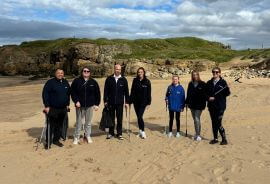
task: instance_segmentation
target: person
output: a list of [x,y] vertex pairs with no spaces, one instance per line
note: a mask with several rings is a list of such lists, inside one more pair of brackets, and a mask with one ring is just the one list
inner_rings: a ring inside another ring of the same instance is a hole
[[[127,79],[123,76],[121,74],[121,66],[117,63],[114,67],[114,74],[108,77],[105,81],[104,92],[104,96],[103,101],[104,99],[104,105],[109,107],[110,115],[112,120],[115,122],[115,116],[116,113],[117,123],[117,136],[119,140],[123,140],[122,133],[123,110],[124,103],[125,105],[126,110],[127,110],[129,102],[129,94],[128,83]],[[115,127],[115,123],[114,124],[114,126],[110,127],[109,130],[109,134],[107,135],[107,139],[112,139],[115,135],[114,131]]]
[[173,76],[172,79],[172,84],[169,86],[168,86],[165,99],[166,103],[166,106],[168,103],[169,115],[169,131],[168,136],[169,138],[173,136],[172,132],[174,117],[175,114],[177,130],[176,137],[179,138],[180,136],[180,112],[183,112],[185,105],[185,93],[184,89],[181,84],[180,86],[179,77],[177,76]]
[[144,124],[143,115],[145,111],[145,109],[148,109],[151,103],[151,84],[150,80],[147,79],[145,75],[145,69],[142,67],[140,67],[137,71],[137,77],[133,79],[131,90],[130,99],[130,104],[132,104],[134,105],[134,109],[136,114],[139,128],[139,136],[143,139],[147,138],[144,130]]
[[219,132],[222,138],[221,145],[225,145],[228,143],[226,138],[225,131],[225,130],[222,125],[222,120],[224,113],[226,109],[226,97],[230,95],[230,91],[229,87],[227,83],[221,76],[221,70],[218,66],[212,69],[213,78],[207,82],[207,87],[208,107],[209,111],[212,122],[212,127],[214,139],[210,141],[210,144],[214,144],[218,143],[218,132]]
[[71,96],[76,108],[76,125],[74,133],[74,137],[73,144],[78,144],[80,140],[80,133],[82,126],[82,120],[84,120],[84,126],[85,134],[84,138],[86,139],[87,143],[92,143],[92,140],[90,136],[91,134],[91,123],[93,115],[93,110],[97,111],[99,109],[100,99],[100,89],[98,84],[95,79],[92,78],[91,75],[90,69],[87,67],[83,67],[81,71],[81,76],[75,79],[74,80],[71,85]]
[[68,82],[64,77],[64,71],[61,69],[57,69],[55,73],[55,77],[47,81],[45,85],[44,86],[42,94],[43,102],[43,103],[45,107],[44,111],[46,114],[48,118],[48,122],[46,122],[50,124],[50,133],[49,138],[50,136],[50,142],[48,142],[48,129],[47,127],[46,134],[46,140],[45,149],[49,149],[50,148],[52,143],[60,147],[61,147],[65,146],[60,142],[61,134],[61,128],[64,120],[67,115],[67,112],[69,108],[70,102],[70,86]]
[[188,85],[187,93],[186,102],[187,107],[190,108],[191,112],[194,122],[195,131],[194,140],[199,141],[201,141],[202,140],[201,135],[201,125],[200,118],[203,110],[205,109],[206,105],[207,98],[206,97],[206,92],[207,88],[206,87],[206,83],[200,79],[200,75],[199,72],[195,71],[192,71],[191,76],[191,81]]

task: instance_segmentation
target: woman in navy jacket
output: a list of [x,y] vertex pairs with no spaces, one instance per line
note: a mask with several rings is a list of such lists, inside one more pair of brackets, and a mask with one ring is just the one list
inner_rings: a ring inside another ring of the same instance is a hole
[[186,103],[189,108],[190,108],[194,122],[195,132],[194,140],[199,141],[201,141],[201,135],[200,137],[201,128],[200,117],[203,110],[205,109],[206,105],[207,98],[206,95],[206,83],[201,80],[200,77],[199,72],[195,71],[194,70],[191,74],[191,81],[188,85]]
[[228,144],[227,143],[226,135],[225,134],[225,130],[222,125],[222,120],[226,107],[226,97],[230,95],[230,91],[229,86],[228,86],[226,81],[221,77],[221,69],[217,67],[216,67],[212,70],[213,78],[207,82],[207,89],[208,103],[208,107],[210,114],[212,122],[212,126],[214,139],[210,141],[210,144],[214,144],[218,143],[218,132],[219,132],[222,138],[222,142],[219,144],[224,145]]
[[173,76],[172,79],[172,84],[168,87],[165,100],[166,100],[166,104],[168,104],[170,120],[169,121],[169,130],[168,137],[172,137],[172,132],[174,116],[175,114],[176,120],[177,130],[176,137],[179,138],[180,136],[180,112],[183,112],[185,105],[185,93],[184,88],[180,85],[178,76]]
[[139,128],[139,136],[143,139],[147,138],[146,137],[146,135],[144,131],[144,124],[143,115],[146,108],[148,108],[151,103],[151,84],[150,80],[147,79],[145,75],[145,69],[142,67],[140,67],[137,71],[137,77],[133,79],[131,90],[130,100],[130,104],[133,104],[137,117],[138,124]]

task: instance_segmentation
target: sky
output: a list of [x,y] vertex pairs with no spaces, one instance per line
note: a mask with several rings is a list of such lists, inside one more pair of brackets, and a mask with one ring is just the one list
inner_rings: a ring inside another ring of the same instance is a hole
[[13,44],[18,44],[24,41],[70,37],[85,38],[123,38],[127,39],[148,38],[161,38],[176,37],[193,36],[213,41],[218,41],[226,44],[230,44],[235,49],[260,48],[264,47],[270,48],[270,0],[0,0],[0,45]]

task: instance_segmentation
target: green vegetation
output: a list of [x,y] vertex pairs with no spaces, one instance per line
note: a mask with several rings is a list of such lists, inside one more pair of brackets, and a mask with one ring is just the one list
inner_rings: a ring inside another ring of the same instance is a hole
[[136,58],[141,59],[139,58],[153,59],[157,58],[166,59],[172,58],[173,59],[207,59],[218,62],[224,62],[228,61],[237,56],[244,56],[249,57],[262,55],[266,57],[270,57],[270,50],[264,50],[240,51],[225,49],[223,44],[216,42],[212,42],[205,40],[193,37],[184,37],[182,38],[154,39],[139,39],[135,40],[115,39],[110,39],[102,38],[94,40],[85,38],[81,39],[75,38],[63,38],[55,40],[42,40],[27,42],[23,42],[19,47],[25,50],[31,54],[36,54],[40,52],[49,52],[53,50],[60,49],[66,50],[70,48],[70,47],[79,43],[93,43],[99,45],[119,45],[124,44],[129,45],[132,51],[132,54],[120,54],[114,57],[120,59]]

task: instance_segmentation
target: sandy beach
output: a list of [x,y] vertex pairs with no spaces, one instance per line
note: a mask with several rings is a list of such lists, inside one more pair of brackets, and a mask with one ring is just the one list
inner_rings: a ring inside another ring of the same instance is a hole
[[[270,183],[270,125],[270,98],[269,94],[270,84],[270,79],[243,79],[241,83],[233,82],[233,78],[225,78],[230,84],[232,94],[228,99],[228,104],[223,123],[227,133],[229,143],[227,146],[211,145],[207,142],[212,139],[212,133],[210,119],[207,109],[202,113],[202,130],[203,142],[193,142],[194,128],[190,112],[188,112],[188,137],[184,137],[185,127],[185,112],[181,114],[181,130],[183,135],[180,139],[174,138],[168,139],[164,134],[164,126],[168,124],[165,110],[164,97],[166,88],[170,84],[170,80],[152,80],[152,95],[153,101],[149,110],[145,112],[146,129],[147,139],[143,140],[137,137],[138,130],[134,108],[131,109],[131,142],[127,141],[128,135],[124,133],[125,141],[120,141],[116,139],[106,140],[105,134],[98,129],[103,105],[100,106],[100,110],[94,113],[92,128],[93,144],[72,145],[72,138],[75,121],[75,111],[72,103],[69,115],[69,139],[64,142],[65,147],[61,148],[53,146],[51,150],[45,151],[41,145],[35,152],[36,140],[40,135],[44,122],[44,116],[41,112],[43,107],[41,99],[41,93],[44,81],[21,85],[15,83],[11,86],[4,85],[4,81],[11,80],[1,78],[0,91],[0,183],[10,184],[15,183],[26,184],[61,183],[66,184],[109,183],[114,184],[143,183],[177,184],[181,183],[196,184],[200,183],[207,184],[263,184]],[[186,91],[190,75],[184,75],[180,80]],[[210,72],[203,72],[202,79],[206,81],[211,77]],[[97,79],[103,94],[104,79]],[[124,118],[123,127],[126,128],[126,118]],[[129,87],[133,79],[129,78]]]

